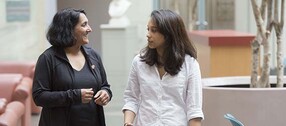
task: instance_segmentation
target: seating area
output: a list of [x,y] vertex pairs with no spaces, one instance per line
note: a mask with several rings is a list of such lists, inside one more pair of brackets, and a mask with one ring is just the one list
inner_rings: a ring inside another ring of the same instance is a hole
[[[0,64],[0,73],[17,73],[21,74],[25,77],[29,77],[32,81],[34,76],[35,62],[31,61],[22,62],[12,61],[1,61]],[[31,106],[32,114],[39,114],[41,110],[41,108],[35,105],[34,101],[32,99],[31,102]]]
[[42,109],[34,104],[32,97],[32,88],[33,78],[34,74],[35,62],[28,62],[8,61],[0,61],[0,126],[31,126],[32,115],[38,115]]
[[1,98],[0,101],[0,126],[15,126],[20,125],[21,121],[21,117],[23,116],[25,111],[24,104],[18,101],[13,101],[9,103],[6,102],[8,101],[4,98]]

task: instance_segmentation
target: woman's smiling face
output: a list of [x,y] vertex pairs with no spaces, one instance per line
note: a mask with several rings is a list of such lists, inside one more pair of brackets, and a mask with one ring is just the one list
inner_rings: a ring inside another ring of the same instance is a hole
[[77,41],[76,43],[81,45],[86,44],[90,43],[89,42],[88,35],[88,33],[92,31],[92,30],[88,23],[88,20],[85,14],[81,13],[79,17],[79,20],[76,26],[75,27],[75,36]]

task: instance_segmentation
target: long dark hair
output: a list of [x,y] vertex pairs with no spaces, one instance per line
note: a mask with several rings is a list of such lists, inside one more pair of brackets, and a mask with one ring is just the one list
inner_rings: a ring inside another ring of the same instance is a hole
[[56,13],[51,24],[50,25],[48,31],[46,35],[47,40],[49,41],[51,45],[61,47],[70,47],[74,45],[76,41],[76,38],[74,34],[74,29],[78,22],[79,21],[80,13],[86,14],[84,10],[82,9],[65,8]]
[[152,11],[151,15],[151,19],[156,25],[160,33],[164,36],[165,40],[165,47],[163,55],[163,63],[160,63],[158,59],[158,55],[156,49],[150,49],[147,45],[140,53],[140,58],[149,65],[151,66],[155,64],[163,65],[166,72],[173,76],[177,74],[180,70],[185,58],[186,53],[187,54],[196,59],[197,57],[197,53],[195,47],[189,38],[183,21],[181,17],[176,13],[170,10],[159,9],[161,10],[156,10]]

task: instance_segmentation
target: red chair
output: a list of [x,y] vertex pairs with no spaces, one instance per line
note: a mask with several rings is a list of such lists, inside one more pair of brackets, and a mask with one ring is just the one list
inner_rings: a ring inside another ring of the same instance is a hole
[[[34,76],[35,62],[33,61],[4,61],[0,61],[0,73],[19,73],[21,74],[25,77],[27,77],[31,78],[32,81]],[[34,102],[32,98],[31,101],[31,113],[34,114],[39,114],[41,111],[41,107],[37,106]]]
[[24,114],[25,110],[25,105],[18,101],[13,101],[9,103],[6,102],[8,101],[4,98],[0,98],[0,126],[19,126],[21,123],[21,118]]
[[[32,83],[31,79],[27,77],[23,77],[23,75],[21,74],[0,74],[0,98],[5,98],[7,101],[7,107],[5,111],[10,112],[10,115],[14,113],[10,110],[19,105],[19,103],[14,103],[8,107],[8,103],[9,104],[15,101],[22,103],[25,109],[24,108],[24,113],[21,117],[21,126],[31,126],[31,92],[32,86],[31,88]],[[9,121],[7,119],[3,121]],[[17,110],[15,111],[19,111],[21,110]]]

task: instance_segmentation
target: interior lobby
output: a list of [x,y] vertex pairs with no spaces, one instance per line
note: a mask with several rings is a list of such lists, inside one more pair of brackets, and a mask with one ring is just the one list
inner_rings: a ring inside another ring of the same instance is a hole
[[[215,77],[240,76],[251,76],[251,54],[252,52],[250,44],[257,34],[257,27],[250,0],[127,0],[131,3],[126,7],[123,20],[114,20],[111,14],[111,2],[117,0],[0,0],[0,42],[2,46],[0,46],[0,75],[7,67],[1,68],[1,62],[10,67],[9,62],[18,63],[34,64],[41,53],[51,46],[47,40],[46,36],[47,30],[56,12],[64,8],[71,7],[85,10],[92,31],[89,35],[89,46],[93,48],[100,54],[113,94],[112,100],[108,105],[104,107],[106,124],[108,126],[116,126],[124,124],[122,109],[123,105],[123,93],[126,86],[129,73],[133,57],[143,48],[147,45],[147,23],[150,17],[151,10],[160,9],[171,9],[178,13],[183,19],[188,32],[197,49],[202,78]],[[41,108],[34,105],[34,102],[26,102],[30,107],[31,115],[24,115],[28,113],[22,112],[25,119],[21,117],[21,126],[38,126],[40,116]],[[270,45],[270,52],[274,55],[270,60],[270,73],[275,75],[276,63],[276,39],[275,32],[271,32],[269,41],[273,41]],[[27,83],[20,80],[16,80],[12,83]],[[286,36],[284,33],[280,40],[285,41]],[[5,89],[0,84],[0,92],[4,92]],[[231,125],[225,119],[222,124]],[[286,65],[286,58],[282,56],[284,65]],[[25,75],[17,75],[17,77],[24,78]],[[282,49],[282,53],[285,54],[286,49]],[[193,4],[197,1],[197,7]],[[284,42],[282,48],[286,48]],[[34,67],[28,69],[33,71]],[[26,75],[32,78],[33,75]],[[282,31],[286,32],[285,27]]]

